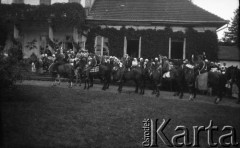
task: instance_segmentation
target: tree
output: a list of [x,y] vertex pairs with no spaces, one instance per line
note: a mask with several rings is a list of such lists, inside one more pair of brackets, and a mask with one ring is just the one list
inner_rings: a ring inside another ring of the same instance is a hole
[[240,8],[236,9],[234,13],[234,17],[231,22],[231,24],[228,28],[228,31],[226,31],[224,36],[223,39],[224,42],[229,43],[233,45],[239,45],[238,30],[239,14],[239,9]]

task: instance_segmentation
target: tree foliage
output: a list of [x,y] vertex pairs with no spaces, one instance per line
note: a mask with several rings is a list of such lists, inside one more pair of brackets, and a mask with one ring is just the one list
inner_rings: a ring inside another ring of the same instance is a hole
[[85,25],[85,13],[84,9],[80,4],[72,3],[56,3],[52,5],[41,5],[35,6],[23,4],[14,4],[8,5],[4,4],[0,4],[0,15],[1,13],[0,19],[2,20],[18,23],[22,20],[27,21],[33,21],[37,20],[44,21],[49,21],[54,25],[64,25],[65,27],[72,26],[81,27]]
[[239,45],[239,38],[238,33],[239,27],[238,29],[239,17],[239,7],[234,13],[234,17],[231,22],[231,24],[228,28],[228,30],[229,31],[225,32],[224,38],[223,36],[223,41],[229,44],[235,45]]

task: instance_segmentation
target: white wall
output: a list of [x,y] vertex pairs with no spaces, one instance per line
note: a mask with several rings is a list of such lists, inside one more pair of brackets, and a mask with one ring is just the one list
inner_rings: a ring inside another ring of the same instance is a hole
[[[23,54],[24,58],[29,58],[33,53],[38,57],[40,57],[40,47],[41,37],[42,35],[47,36],[48,36],[48,30],[44,31],[41,31],[41,32],[37,30],[33,31],[34,30],[29,31],[25,30],[23,33],[23,43],[22,41],[23,49]],[[30,50],[25,46],[29,44],[27,43],[34,40],[35,39],[37,41],[35,45],[36,45],[37,48]]]

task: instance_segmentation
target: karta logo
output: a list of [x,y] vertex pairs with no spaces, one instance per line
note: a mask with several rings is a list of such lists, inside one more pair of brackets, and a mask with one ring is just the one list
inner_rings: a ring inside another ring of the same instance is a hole
[[[210,120],[209,124],[207,127],[203,126],[193,126],[192,128],[193,134],[193,141],[190,141],[189,138],[190,137],[189,130],[186,126],[181,125],[177,126],[174,130],[178,133],[170,137],[166,135],[167,131],[165,131],[165,129],[168,125],[170,123],[171,119],[167,120],[163,119],[161,124],[158,127],[158,119],[154,120],[150,119],[144,119],[143,122],[144,137],[144,141],[142,143],[144,147],[158,147],[158,142],[161,142],[165,145],[169,147],[181,147],[185,146],[192,147],[201,147],[200,143],[199,142],[199,133],[201,132],[205,132],[207,137],[207,144],[211,147],[221,146],[226,147],[235,146],[237,147],[239,143],[236,141],[237,135],[235,128],[231,126],[227,125],[222,127],[223,128],[219,131],[219,130],[218,126],[214,126],[212,120]],[[215,132],[219,132],[221,136],[218,137],[218,141],[213,141],[213,136]]]

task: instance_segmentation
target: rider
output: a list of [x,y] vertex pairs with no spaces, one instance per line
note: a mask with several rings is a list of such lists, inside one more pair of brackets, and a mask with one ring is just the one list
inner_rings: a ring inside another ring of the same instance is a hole
[[199,55],[198,58],[199,67],[198,65],[199,71],[199,73],[205,73],[207,70],[207,66],[205,61],[204,59],[203,61],[204,57],[203,55]]
[[116,82],[121,82],[122,80],[122,78],[124,74],[126,71],[130,71],[130,63],[131,65],[130,60],[130,56],[129,58],[128,54],[125,54],[123,58],[122,59],[122,63],[120,67],[120,77],[119,81]]
[[57,71],[57,67],[62,64],[65,64],[64,60],[65,58],[65,54],[64,56],[63,51],[62,46],[60,50],[58,48],[56,54],[56,58],[53,63],[53,71]]
[[139,65],[140,68],[144,69],[144,62],[143,58],[140,58]]
[[138,65],[138,63],[137,58],[134,58],[132,62],[132,69],[137,67]]

